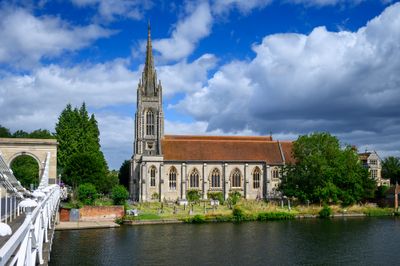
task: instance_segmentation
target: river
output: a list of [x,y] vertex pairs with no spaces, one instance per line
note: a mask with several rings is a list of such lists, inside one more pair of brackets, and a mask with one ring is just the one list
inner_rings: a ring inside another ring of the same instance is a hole
[[77,231],[56,231],[51,256],[50,265],[295,265],[396,265],[400,264],[400,219],[392,218],[348,218],[326,220],[312,219],[266,222],[251,222],[239,224],[226,223],[194,225],[186,224],[131,226],[124,226],[114,229],[97,229]]

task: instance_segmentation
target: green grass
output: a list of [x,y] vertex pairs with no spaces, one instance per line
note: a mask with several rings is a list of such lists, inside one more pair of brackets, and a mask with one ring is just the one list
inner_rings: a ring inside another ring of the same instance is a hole
[[368,208],[370,209],[366,209],[364,212],[365,215],[373,217],[385,216],[389,216],[393,215],[393,209],[389,208]]
[[259,213],[257,219],[259,221],[263,221],[280,220],[288,220],[293,219],[295,218],[295,214],[286,212],[265,212],[263,213]]

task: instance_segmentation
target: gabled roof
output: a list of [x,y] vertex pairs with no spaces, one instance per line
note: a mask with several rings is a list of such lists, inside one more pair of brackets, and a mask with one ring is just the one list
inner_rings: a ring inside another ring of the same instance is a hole
[[284,164],[283,153],[287,161],[291,161],[291,142],[282,142],[282,152],[278,141],[273,141],[271,137],[235,136],[188,136],[166,135],[162,140],[162,149],[165,161],[249,161],[264,161],[270,164]]

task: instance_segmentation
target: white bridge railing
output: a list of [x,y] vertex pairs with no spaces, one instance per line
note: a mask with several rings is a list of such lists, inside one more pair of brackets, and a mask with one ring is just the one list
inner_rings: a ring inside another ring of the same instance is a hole
[[[37,190],[32,193],[21,186],[0,155],[0,184],[6,192],[5,203],[5,218],[0,220],[0,238],[11,234],[10,237],[0,249],[0,266],[7,265],[29,266],[39,264],[43,264],[45,261],[43,252],[45,243],[48,243],[49,252],[54,231],[52,227],[54,226],[60,200],[61,190],[58,185],[48,185],[50,153],[48,153],[46,158],[44,170]],[[10,226],[6,224],[8,219],[10,223],[14,215],[14,219],[22,213],[25,213],[25,217],[19,228],[12,232]],[[17,200],[11,201],[11,206],[15,206],[12,210],[8,207],[7,199],[9,193],[15,198],[18,198],[19,205],[15,207]],[[0,200],[0,218],[2,212]],[[5,223],[1,223],[4,219]]]
[[52,228],[59,204],[61,192],[59,185],[51,185],[40,191],[38,190],[33,193],[37,200],[30,199],[26,199],[21,202],[19,207],[25,209],[26,217],[23,223],[12,235],[0,250],[0,265],[36,265],[36,263],[42,264],[44,263],[43,252],[43,245],[52,240],[52,234],[50,237],[48,233]]

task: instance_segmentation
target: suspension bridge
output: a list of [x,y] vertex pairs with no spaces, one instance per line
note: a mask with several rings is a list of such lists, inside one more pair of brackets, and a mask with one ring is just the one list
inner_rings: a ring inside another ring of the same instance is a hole
[[52,172],[54,167],[52,162],[56,160],[50,151],[45,151],[45,160],[41,162],[40,177],[40,182],[36,190],[30,191],[23,187],[14,175],[2,153],[0,151],[0,266],[5,265],[47,265],[49,260],[55,225],[57,221],[59,203],[62,196],[62,192],[60,188],[56,183],[54,177],[49,178],[49,172]]

